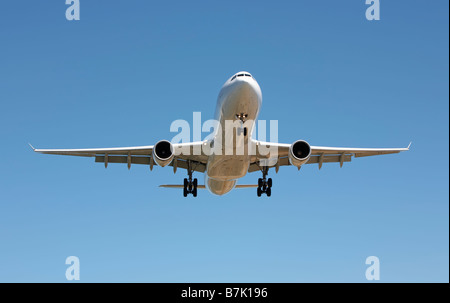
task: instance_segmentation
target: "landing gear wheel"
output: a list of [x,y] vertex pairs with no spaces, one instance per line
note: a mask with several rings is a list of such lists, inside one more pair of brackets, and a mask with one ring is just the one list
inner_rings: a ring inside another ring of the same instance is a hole
[[267,175],[268,175],[269,167],[265,166],[260,168],[263,175],[263,177],[262,178],[258,178],[258,189],[257,194],[258,192],[258,198],[261,194],[265,193],[269,198],[271,196],[272,180],[271,178],[266,179]]
[[187,197],[188,193],[188,188],[187,190],[188,186],[188,181],[185,177],[184,181],[183,194],[184,197]]
[[192,194],[195,198],[197,195],[198,182],[196,178],[194,179],[192,178],[192,174],[195,168],[196,167],[192,168],[192,164],[189,160],[187,164],[188,176],[190,178],[184,178],[184,180],[183,185],[184,183],[183,192],[183,196],[186,197],[187,197],[188,194]]
[[198,182],[196,178],[193,181],[193,188],[192,193],[194,197],[197,197],[197,192]]
[[261,187],[258,187],[257,190],[257,196],[260,197],[261,197],[262,192]]
[[246,127],[244,129],[244,136],[247,136],[248,131]]

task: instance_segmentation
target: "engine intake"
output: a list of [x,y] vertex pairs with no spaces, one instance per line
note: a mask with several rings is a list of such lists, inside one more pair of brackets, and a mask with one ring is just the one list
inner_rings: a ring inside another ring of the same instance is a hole
[[174,156],[174,150],[173,146],[170,142],[166,140],[163,140],[156,143],[153,149],[153,158],[154,160],[157,164],[158,165],[162,167],[169,165],[172,161]]
[[289,150],[289,160],[291,164],[297,167],[299,167],[304,164],[308,161],[311,155],[311,146],[306,141],[302,140],[298,140],[292,144]]

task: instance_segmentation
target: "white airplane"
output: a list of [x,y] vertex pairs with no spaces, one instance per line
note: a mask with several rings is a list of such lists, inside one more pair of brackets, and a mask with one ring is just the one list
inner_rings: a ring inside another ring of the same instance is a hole
[[[138,164],[149,165],[151,171],[154,165],[164,167],[168,165],[173,167],[174,172],[179,168],[187,169],[188,178],[184,179],[184,185],[161,185],[161,187],[176,188],[183,188],[183,193],[185,197],[189,194],[197,197],[197,189],[206,188],[212,193],[218,195],[223,195],[235,188],[257,188],[257,196],[264,194],[271,197],[272,179],[267,177],[270,168],[275,168],[277,174],[280,166],[294,166],[298,168],[305,164],[318,164],[320,170],[323,163],[340,163],[341,168],[344,162],[350,162],[354,156],[356,158],[369,156],[391,154],[409,150],[411,144],[406,148],[344,148],[312,146],[304,140],[299,140],[291,144],[284,144],[258,141],[251,138],[254,128],[254,123],[245,123],[249,121],[256,121],[262,104],[262,95],[260,87],[254,77],[249,73],[244,71],[234,75],[227,80],[219,93],[216,110],[215,119],[223,126],[226,121],[237,121],[240,126],[235,132],[227,132],[225,126],[215,130],[211,139],[199,142],[173,144],[165,139],[151,146],[85,149],[36,149],[30,145],[35,152],[46,154],[66,155],[88,157],[95,157],[95,162],[101,162],[107,167],[109,163],[127,163],[129,170],[132,164]],[[232,154],[204,152],[205,147],[214,148],[214,144],[218,144],[229,139],[233,142],[232,149]],[[263,173],[257,185],[239,185],[236,181],[248,173],[256,171]],[[205,174],[205,185],[199,185],[196,179],[191,178],[194,171]],[[262,151],[262,147],[276,150],[275,154]],[[244,150],[244,154],[239,154],[237,150]],[[184,151],[176,153],[180,149]]]

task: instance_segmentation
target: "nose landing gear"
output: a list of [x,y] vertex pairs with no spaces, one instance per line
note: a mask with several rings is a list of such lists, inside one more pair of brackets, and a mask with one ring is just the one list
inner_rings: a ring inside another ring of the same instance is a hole
[[239,114],[236,114],[236,118],[240,120],[242,125],[241,128],[238,129],[238,133],[239,135],[242,134],[245,136],[247,136],[248,132],[248,128],[243,126],[246,120],[247,120],[248,114],[242,113]]
[[236,118],[240,120],[241,120],[244,124],[248,116],[248,114],[242,113],[238,114],[236,114]]

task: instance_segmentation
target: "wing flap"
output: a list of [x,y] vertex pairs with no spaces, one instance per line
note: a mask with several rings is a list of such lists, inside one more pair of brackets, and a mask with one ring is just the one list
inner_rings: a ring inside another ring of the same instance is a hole
[[[323,158],[322,163],[341,163],[341,161],[344,162],[351,162],[352,156],[351,154],[346,154],[342,155],[324,155]],[[320,156],[311,156],[309,160],[306,164],[316,164],[320,163]],[[343,156],[343,160],[342,158]]]
[[[131,159],[131,164],[135,164],[150,165],[150,157],[140,156],[132,156]],[[108,163],[128,163],[128,157],[126,156],[109,156],[108,154]],[[106,158],[105,156],[95,156],[95,162],[100,163],[104,163]],[[153,160],[153,165],[158,165],[154,162]]]
[[[150,158],[153,162],[153,165],[157,166],[157,164],[152,158],[144,156],[131,156],[131,164],[150,165]],[[128,163],[128,156],[108,156],[108,163]],[[202,163],[195,161],[191,161],[192,170],[198,172],[203,173],[206,169],[206,165]],[[187,161],[177,158],[177,168],[188,169],[188,165]],[[104,156],[95,156],[95,162],[100,163],[105,163],[106,157]],[[174,166],[174,160],[169,166]]]
[[[342,155],[324,155],[322,158],[322,163],[338,163],[351,162],[352,158],[352,154],[346,154]],[[278,159],[279,163],[278,166],[291,166],[290,162],[288,157],[283,157]],[[248,173],[249,172],[253,172],[262,170],[258,163],[252,163],[249,167]],[[320,162],[320,156],[311,156],[309,160],[306,164],[319,164]],[[277,164],[273,163],[273,164],[268,167],[272,168],[277,166]]]

